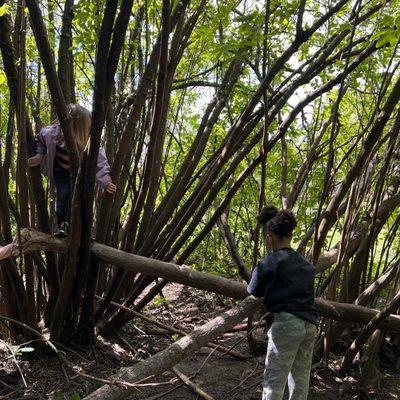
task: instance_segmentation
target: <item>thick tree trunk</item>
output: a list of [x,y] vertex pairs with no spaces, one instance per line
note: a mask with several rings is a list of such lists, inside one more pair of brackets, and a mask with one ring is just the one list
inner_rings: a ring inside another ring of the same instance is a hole
[[369,386],[376,387],[376,383],[379,372],[377,368],[378,360],[378,353],[383,340],[386,333],[378,329],[373,333],[366,354],[367,356],[365,361],[361,365],[361,374],[360,383],[362,388],[365,389]]

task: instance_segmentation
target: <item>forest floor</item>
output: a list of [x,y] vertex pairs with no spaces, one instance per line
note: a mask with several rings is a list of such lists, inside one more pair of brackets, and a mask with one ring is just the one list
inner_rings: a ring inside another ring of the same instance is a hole
[[[0,340],[0,399],[65,399],[76,400],[85,396],[96,388],[97,383],[70,370],[62,369],[58,358],[53,355],[33,352],[18,358],[19,372],[6,345]],[[261,399],[261,385],[264,366],[265,355],[251,356],[244,360],[240,360],[208,348],[204,348],[175,367],[192,379],[192,381],[216,400],[251,400]],[[64,354],[71,363],[82,372],[98,378],[107,379],[122,366],[128,366],[161,350],[173,342],[174,338],[157,328],[146,325],[136,319],[125,328],[118,344],[102,340],[88,352],[76,346],[64,350]],[[219,314],[234,303],[224,304],[224,300],[216,296],[175,284],[171,284],[164,289],[165,301],[160,301],[146,310],[146,315],[156,317],[159,321],[182,330],[190,331],[194,327]],[[331,356],[328,369],[321,366],[314,367],[312,371],[309,400],[359,399],[382,400],[391,400],[400,399],[400,369],[396,372],[385,370],[380,372],[379,382],[374,382],[378,389],[370,390],[368,395],[359,391],[356,378],[342,378],[338,373],[338,366],[341,355],[337,353]],[[168,372],[153,381],[151,385],[138,388],[128,399],[134,400],[192,400],[200,398],[186,387],[172,372]],[[220,342],[228,347],[232,346],[238,352],[248,356],[248,344],[245,332],[237,332],[224,335]],[[255,330],[255,337],[258,343],[265,342],[264,328]],[[25,377],[27,387],[23,383],[21,374]],[[357,369],[353,369],[353,376],[357,377]],[[35,342],[29,345],[35,348]]]

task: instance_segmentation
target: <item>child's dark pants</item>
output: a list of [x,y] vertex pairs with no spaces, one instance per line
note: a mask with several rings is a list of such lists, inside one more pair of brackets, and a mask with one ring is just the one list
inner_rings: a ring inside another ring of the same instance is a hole
[[71,196],[70,175],[69,170],[58,168],[54,168],[54,180],[56,188],[56,211],[57,223],[59,227],[63,222],[67,222],[69,220],[69,216]]

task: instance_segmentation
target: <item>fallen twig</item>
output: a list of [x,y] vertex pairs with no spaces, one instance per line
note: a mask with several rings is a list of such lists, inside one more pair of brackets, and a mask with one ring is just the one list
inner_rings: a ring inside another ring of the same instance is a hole
[[205,392],[198,386],[192,382],[189,378],[175,367],[174,368],[173,366],[172,371],[178,378],[182,380],[182,381],[188,387],[195,393],[201,397],[206,400],[214,400],[214,398],[209,395]]

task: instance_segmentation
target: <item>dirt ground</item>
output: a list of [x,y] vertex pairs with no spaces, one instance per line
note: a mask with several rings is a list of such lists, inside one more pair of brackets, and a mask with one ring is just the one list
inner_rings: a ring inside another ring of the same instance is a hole
[[[18,358],[19,372],[4,342],[0,342],[0,399],[63,399],[78,400],[95,389],[98,384],[91,379],[87,379],[68,369],[63,370],[57,357],[37,351]],[[261,387],[265,355],[250,356],[244,361],[208,348],[203,348],[176,366],[197,385],[216,400],[251,400],[261,399]],[[102,340],[88,352],[75,346],[64,350],[66,358],[80,371],[99,378],[107,379],[122,366],[127,366],[156,353],[174,341],[174,337],[164,335],[159,328],[151,327],[136,319],[126,327],[117,344]],[[161,301],[146,310],[146,314],[168,325],[187,331],[218,314],[231,305],[216,296],[173,284],[164,289],[165,302]],[[371,389],[367,395],[359,392],[356,378],[342,378],[337,372],[340,353],[331,357],[328,370],[321,366],[315,366],[312,371],[309,400],[359,399],[382,400],[391,400],[400,399],[400,370],[396,373],[387,371],[381,372],[375,389]],[[151,382],[149,386],[140,387],[127,398],[133,400],[176,400],[193,400],[201,398],[189,389],[171,372],[167,372],[162,376]],[[219,342],[243,354],[248,356],[248,345],[245,333],[238,332],[225,335]],[[254,333],[258,343],[265,342],[263,329],[259,329]],[[23,383],[21,374],[25,377],[27,387]],[[353,371],[353,376],[357,377],[356,367]],[[36,342],[28,345],[35,348]]]

